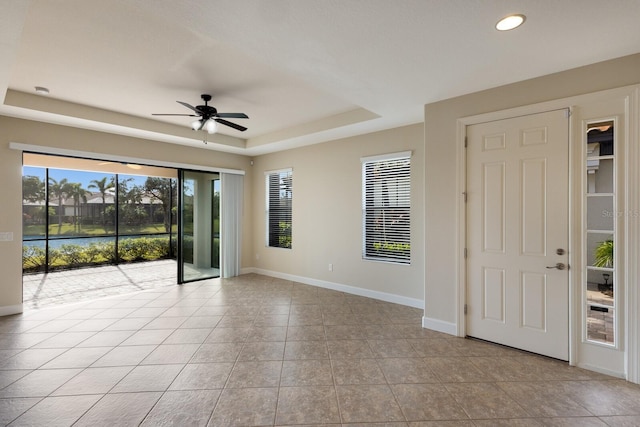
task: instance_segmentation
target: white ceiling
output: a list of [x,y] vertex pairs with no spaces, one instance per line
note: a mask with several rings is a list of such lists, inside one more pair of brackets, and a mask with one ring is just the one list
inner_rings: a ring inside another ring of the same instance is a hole
[[[0,114],[245,154],[255,155],[423,121],[423,104],[626,55],[640,52],[639,0],[359,0],[27,0],[3,2],[0,20],[0,95],[6,92]],[[190,117],[152,117],[151,113],[189,113],[177,100],[199,106],[201,93],[213,94],[212,104],[221,112],[244,112],[251,118],[232,120],[249,128],[243,133],[226,127],[203,144],[203,133],[189,130]],[[494,30],[495,21],[510,13],[523,13],[528,17],[522,28],[502,33]],[[46,97],[34,94],[34,86],[47,86],[51,93]]]

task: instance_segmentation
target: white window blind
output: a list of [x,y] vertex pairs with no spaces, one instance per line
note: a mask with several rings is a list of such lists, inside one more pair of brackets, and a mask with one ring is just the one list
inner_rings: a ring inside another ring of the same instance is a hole
[[266,244],[270,247],[287,248],[292,249],[292,169],[286,169],[285,170],[265,172],[266,180]]
[[363,258],[367,259],[406,264],[410,264],[410,152],[405,152],[379,156],[362,158],[363,194],[362,201],[363,217]]

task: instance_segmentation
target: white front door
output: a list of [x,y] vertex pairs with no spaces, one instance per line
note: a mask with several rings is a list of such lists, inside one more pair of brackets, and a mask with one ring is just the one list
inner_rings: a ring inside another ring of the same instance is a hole
[[569,282],[567,261],[568,237],[569,123],[566,109],[467,126],[467,335],[568,361],[569,332]]

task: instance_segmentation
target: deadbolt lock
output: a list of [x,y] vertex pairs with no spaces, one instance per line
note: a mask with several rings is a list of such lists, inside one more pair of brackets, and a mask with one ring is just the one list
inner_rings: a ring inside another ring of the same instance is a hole
[[565,250],[561,248],[559,248],[556,250],[556,254],[559,255],[563,255],[565,254]]

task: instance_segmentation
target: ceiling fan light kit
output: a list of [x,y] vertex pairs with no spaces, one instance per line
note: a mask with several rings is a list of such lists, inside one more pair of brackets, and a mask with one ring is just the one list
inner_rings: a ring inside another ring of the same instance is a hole
[[205,105],[193,106],[183,101],[175,101],[196,113],[194,114],[173,114],[155,113],[151,115],[160,116],[177,116],[200,117],[191,123],[192,129],[197,131],[204,129],[210,134],[218,132],[218,123],[225,125],[240,131],[246,131],[247,128],[224,119],[229,118],[246,119],[250,118],[245,113],[218,113],[216,108],[207,104],[213,98],[208,94],[202,94],[201,97]]

